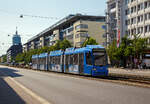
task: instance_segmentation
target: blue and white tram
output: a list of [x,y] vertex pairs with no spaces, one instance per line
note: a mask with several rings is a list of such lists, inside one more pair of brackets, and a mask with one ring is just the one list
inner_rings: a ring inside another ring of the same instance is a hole
[[39,60],[39,64],[38,62],[39,65],[39,68],[37,69],[44,70],[48,70],[48,53],[44,53],[40,54],[38,60]]
[[32,69],[38,69],[38,55],[33,55],[32,58]]
[[39,55],[33,55],[32,58],[33,65],[33,69],[47,70],[59,72],[70,73],[83,75],[100,76],[107,76],[108,74],[107,56],[105,48],[99,45],[87,45],[86,47],[80,48],[69,48],[64,51],[60,50],[55,51],[51,51],[48,55],[48,53],[43,53]]
[[48,61],[49,69],[50,71],[63,72],[63,51],[59,50],[55,51],[51,51],[49,55],[49,63]]
[[74,49],[75,48],[70,48],[66,49],[65,53],[64,54],[64,72],[67,73],[79,74],[84,75],[101,76],[107,76],[108,74],[107,57],[106,51],[105,48],[99,45],[87,45],[86,47]]

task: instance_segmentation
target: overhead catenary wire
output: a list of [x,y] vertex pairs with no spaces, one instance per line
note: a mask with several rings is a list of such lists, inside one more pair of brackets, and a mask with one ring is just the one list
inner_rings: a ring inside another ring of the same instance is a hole
[[56,19],[56,20],[60,18],[56,17],[52,17],[44,16],[34,15],[30,15],[22,13],[12,12],[0,9],[0,13],[1,12],[13,15],[17,15],[21,18],[28,17],[35,18],[48,19]]
[[20,18],[29,17],[37,18],[50,19],[58,19],[60,18],[54,17],[46,17],[42,16],[30,15],[22,14],[21,13]]

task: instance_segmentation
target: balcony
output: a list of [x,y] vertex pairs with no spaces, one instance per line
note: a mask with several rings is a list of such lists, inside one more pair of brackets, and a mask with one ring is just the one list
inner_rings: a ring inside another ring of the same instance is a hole
[[116,8],[114,8],[110,10],[110,13],[112,13],[116,12]]

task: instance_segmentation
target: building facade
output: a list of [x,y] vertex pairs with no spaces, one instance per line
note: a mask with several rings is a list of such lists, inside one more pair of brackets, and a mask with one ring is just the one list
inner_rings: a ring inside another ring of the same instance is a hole
[[53,25],[46,29],[29,40],[28,41],[25,45],[24,43],[24,51],[27,51],[31,49],[36,49],[40,48],[44,46],[51,46],[55,44],[57,40],[61,40],[65,39],[69,40],[72,45],[72,46],[76,47],[80,47],[82,44],[89,36],[92,37],[97,40],[98,43],[102,45],[105,45],[106,41],[105,35],[105,31],[106,31],[104,27],[105,27],[105,17],[103,16],[93,16],[77,14],[75,15],[70,15],[64,18]]
[[132,38],[132,35],[135,34],[141,34],[139,35],[143,38],[150,38],[150,1],[148,0],[108,0],[107,3],[107,13],[106,11],[107,17],[107,43],[110,44],[115,38],[119,43],[121,40],[119,42],[119,31],[120,33],[120,38],[124,36],[124,35],[128,35],[129,38]]
[[15,56],[16,58],[17,54],[22,53],[22,45],[20,44],[18,45],[12,45],[7,51],[7,62],[9,63],[15,60]]
[[12,45],[7,51],[7,62],[9,63],[13,61],[17,55],[17,54],[22,53],[22,49],[24,49],[22,47],[20,34],[19,36],[17,30],[16,29],[16,34],[13,35],[12,40],[13,44]]
[[106,31],[107,37],[107,46],[112,43],[112,42],[115,38],[117,40],[117,44],[118,46],[121,40],[121,37],[123,37],[124,33],[123,29],[124,25],[123,26],[124,22],[124,19],[123,21],[124,17],[123,18],[124,6],[126,6],[122,4],[124,4],[124,0],[107,0],[107,7],[106,14],[106,18],[107,32]]
[[12,41],[13,45],[17,45],[21,44],[21,39],[20,34],[19,36],[17,31],[16,29],[16,34],[13,35],[13,37]]

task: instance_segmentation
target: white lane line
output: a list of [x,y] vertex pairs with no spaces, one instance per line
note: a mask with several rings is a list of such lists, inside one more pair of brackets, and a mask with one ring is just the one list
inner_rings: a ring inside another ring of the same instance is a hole
[[[23,85],[12,78],[8,76],[7,78],[9,78],[11,80],[17,85],[21,88],[28,94],[30,95],[37,100],[42,104],[53,104],[49,102],[45,99],[39,96],[33,92],[29,89],[24,86]],[[6,75],[3,71],[2,74]]]

